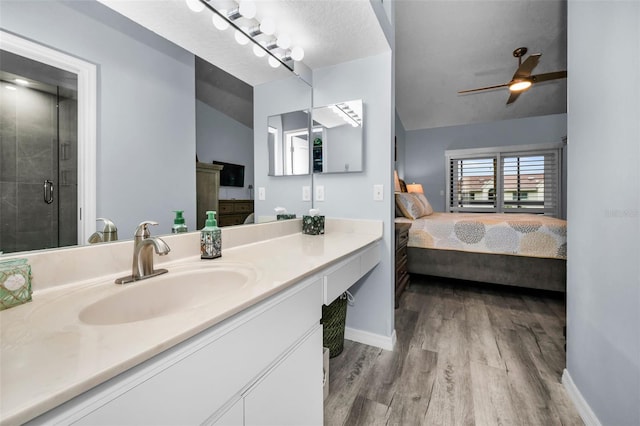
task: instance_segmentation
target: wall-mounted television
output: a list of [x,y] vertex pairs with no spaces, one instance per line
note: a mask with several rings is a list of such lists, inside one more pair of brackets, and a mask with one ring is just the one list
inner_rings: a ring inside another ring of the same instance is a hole
[[245,166],[241,165],[223,162],[216,161],[212,161],[213,164],[220,165],[224,166],[222,171],[220,173],[220,185],[223,186],[240,187],[244,187],[244,174]]

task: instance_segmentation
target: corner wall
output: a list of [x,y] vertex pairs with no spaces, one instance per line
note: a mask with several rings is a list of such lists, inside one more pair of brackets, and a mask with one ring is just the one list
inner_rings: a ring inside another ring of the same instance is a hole
[[[349,290],[355,295],[355,304],[347,309],[347,327],[358,336],[348,335],[352,339],[363,336],[371,337],[370,345],[375,339],[381,347],[392,345],[394,328],[394,269],[393,265],[394,235],[393,212],[393,138],[395,118],[393,91],[393,64],[392,51],[383,54],[314,70],[313,75],[314,105],[319,106],[357,99],[363,99],[364,119],[364,171],[360,173],[314,174],[314,186],[323,185],[325,189],[325,201],[315,201],[313,205],[327,216],[345,218],[378,219],[383,221],[382,259],[377,267]],[[382,184],[384,188],[384,201],[373,201],[373,184]]]
[[586,1],[570,0],[568,6],[568,144],[569,154],[567,325],[567,371],[564,383],[574,394],[574,401],[587,424],[619,425],[640,425],[640,171],[640,1]]

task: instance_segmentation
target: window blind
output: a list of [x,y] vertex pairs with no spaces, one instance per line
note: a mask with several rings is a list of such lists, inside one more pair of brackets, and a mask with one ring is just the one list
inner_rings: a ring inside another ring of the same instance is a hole
[[536,213],[558,216],[560,209],[561,165],[559,148],[520,151],[495,149],[463,150],[447,151],[446,158],[448,170],[447,189],[448,211],[453,212],[469,212]]

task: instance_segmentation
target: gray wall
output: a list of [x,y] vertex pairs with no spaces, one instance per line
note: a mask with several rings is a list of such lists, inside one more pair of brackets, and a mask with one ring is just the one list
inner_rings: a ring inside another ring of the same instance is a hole
[[207,163],[218,161],[244,165],[245,169],[244,187],[220,187],[220,199],[249,199],[250,195],[248,185],[253,185],[254,175],[253,136],[253,129],[248,127],[226,115],[200,100],[196,100],[196,128],[197,152],[199,161]]
[[[445,163],[445,150],[547,143],[561,143],[563,138],[567,133],[566,114],[553,115],[520,119],[506,120],[497,122],[418,130],[406,132],[406,150],[404,158],[404,176],[407,183],[415,182],[422,184],[426,195],[435,211],[445,211],[446,176]],[[563,206],[561,217],[565,217]],[[566,198],[566,191],[563,191],[563,198]]]
[[568,103],[569,191],[568,204],[567,369],[576,386],[602,425],[640,425],[640,168],[640,9],[640,2],[587,2],[570,0],[568,7]]
[[97,215],[107,217],[115,221],[121,238],[131,238],[135,226],[142,220],[152,219],[161,223],[152,233],[169,233],[172,222],[172,210],[184,209],[188,226],[195,224],[195,87],[194,56],[96,2],[2,0],[0,26],[4,29],[96,64],[98,68],[97,200]]
[[[326,216],[347,218],[376,219],[384,222],[381,262],[373,271],[352,288],[355,298],[355,305],[348,308],[347,327],[390,338],[394,329],[394,278],[393,255],[394,235],[392,194],[393,190],[392,176],[394,119],[393,96],[393,63],[392,52],[383,54],[313,71],[314,105],[327,105],[353,99],[362,99],[364,114],[364,169],[363,173],[341,174],[314,174],[314,185],[325,185],[325,202],[313,202]],[[373,201],[373,184],[382,184],[384,188],[384,201]]]
[[[311,201],[302,201],[302,186],[311,186],[311,175],[293,176],[268,176],[269,165],[268,156],[268,131],[267,118],[271,116],[310,108],[312,100],[311,88],[299,78],[294,76],[260,85],[254,87],[254,138],[255,210],[256,218],[267,216],[275,218],[274,208],[281,206],[287,209],[288,213],[295,213],[300,217],[311,208]],[[257,197],[259,187],[264,187],[266,191],[266,198],[262,201]]]

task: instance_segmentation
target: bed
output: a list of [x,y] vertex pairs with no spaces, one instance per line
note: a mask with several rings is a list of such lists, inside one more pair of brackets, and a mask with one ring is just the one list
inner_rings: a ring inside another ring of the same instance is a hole
[[408,271],[412,273],[563,292],[566,285],[566,221],[542,215],[518,213],[501,214],[495,213],[438,213],[433,211],[424,196],[415,194],[396,195],[397,214],[396,221],[411,223],[407,252],[408,258]]

